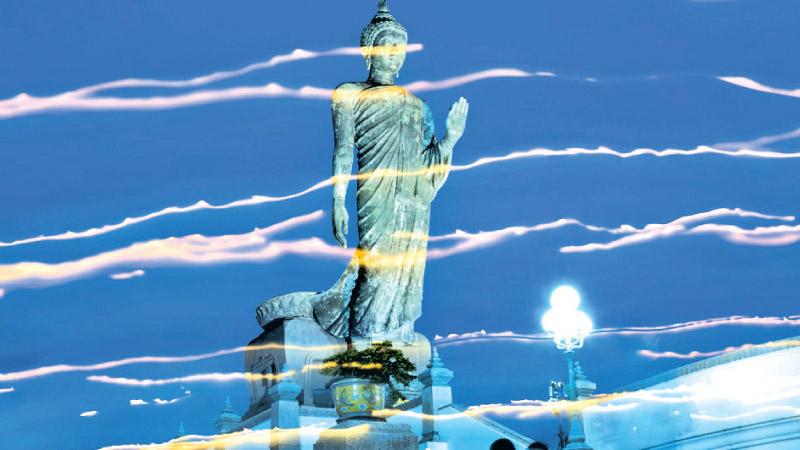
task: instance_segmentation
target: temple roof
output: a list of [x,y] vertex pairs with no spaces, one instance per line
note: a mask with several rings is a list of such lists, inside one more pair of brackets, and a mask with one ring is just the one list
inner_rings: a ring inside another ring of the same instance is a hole
[[800,346],[800,336],[777,341],[773,341],[726,353],[682,366],[644,379],[621,387],[616,390],[618,392],[642,390],[687,375],[730,363],[749,358],[777,352],[795,349]]

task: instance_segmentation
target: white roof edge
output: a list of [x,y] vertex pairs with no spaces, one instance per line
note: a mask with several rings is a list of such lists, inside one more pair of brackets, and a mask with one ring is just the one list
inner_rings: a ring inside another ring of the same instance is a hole
[[782,351],[795,350],[800,345],[796,344],[782,346],[778,343],[800,340],[800,336],[775,341],[771,341],[748,348],[733,351],[675,368],[621,387],[616,390],[616,392],[626,392],[646,389],[665,382],[684,376],[726,364],[750,358]]
[[[527,447],[536,442],[535,440],[528,438],[528,437],[482,415],[466,415],[466,417],[473,419],[484,424],[505,435],[509,438]],[[452,408],[460,412],[466,412],[468,409],[454,403],[443,408]]]

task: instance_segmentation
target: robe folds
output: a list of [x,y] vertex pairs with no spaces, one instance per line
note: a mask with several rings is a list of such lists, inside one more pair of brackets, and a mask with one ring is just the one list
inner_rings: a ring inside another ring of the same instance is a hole
[[[371,337],[389,333],[413,322],[420,316],[431,203],[448,175],[451,156],[440,149],[435,137],[432,117],[428,105],[399,86],[350,83],[339,87],[334,95],[334,124],[337,132],[353,136],[358,166],[356,186],[357,221],[359,241],[353,257],[337,283],[327,291],[312,293],[295,293],[269,300],[259,308],[258,317],[262,325],[284,312],[311,316],[330,333],[339,337]],[[274,302],[272,308],[262,309],[270,302]],[[292,304],[282,307],[280,302]]]

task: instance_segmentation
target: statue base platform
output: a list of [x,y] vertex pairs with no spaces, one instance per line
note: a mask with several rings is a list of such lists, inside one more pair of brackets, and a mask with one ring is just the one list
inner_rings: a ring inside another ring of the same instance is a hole
[[[285,368],[295,372],[295,378],[302,390],[298,400],[301,405],[329,408],[333,407],[329,386],[336,379],[320,374],[319,367],[325,359],[346,348],[345,340],[329,334],[314,321],[306,318],[277,319],[266,326],[263,333],[249,343],[250,349],[244,353],[244,366],[245,372],[261,375],[277,375]],[[403,329],[391,334],[353,340],[353,344],[359,349],[368,347],[371,343],[388,340],[416,365],[418,373],[424,371],[431,356],[431,345],[426,337],[409,329]],[[267,376],[249,381],[250,407],[243,417],[243,421],[270,408],[270,401],[266,391],[276,382]],[[412,383],[411,388],[402,390],[408,399],[420,396],[419,387]]]
[[[417,437],[408,424],[396,424],[380,421],[357,419],[349,419],[341,422],[335,426],[321,433],[320,437],[314,446],[314,450],[418,450],[419,446]],[[352,433],[346,431],[352,429]]]

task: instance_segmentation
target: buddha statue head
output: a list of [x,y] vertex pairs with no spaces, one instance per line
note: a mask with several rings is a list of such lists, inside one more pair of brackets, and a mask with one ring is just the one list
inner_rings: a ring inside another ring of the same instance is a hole
[[389,13],[388,0],[380,0],[378,4],[378,11],[367,26],[362,30],[360,42],[361,51],[366,61],[367,67],[371,73],[376,72],[396,76],[404,63],[408,38],[406,29]]

